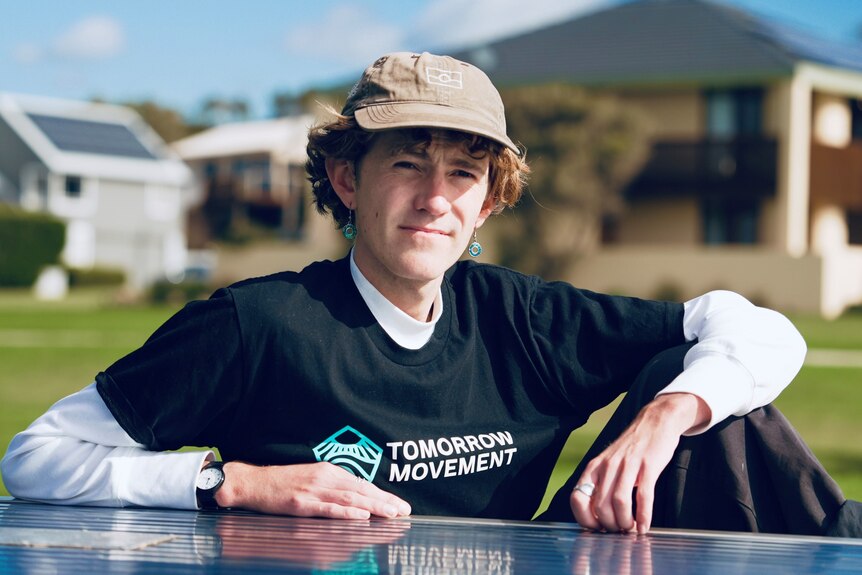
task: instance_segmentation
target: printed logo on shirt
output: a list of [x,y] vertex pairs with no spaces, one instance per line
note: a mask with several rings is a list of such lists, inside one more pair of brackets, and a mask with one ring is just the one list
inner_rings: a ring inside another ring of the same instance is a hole
[[[390,463],[388,482],[421,481],[475,474],[511,465],[518,450],[510,431],[501,431],[471,435],[453,436],[414,440],[386,442]],[[373,482],[382,459],[383,449],[359,431],[348,425],[332,435],[313,449],[316,459],[338,465],[357,476]]]
[[421,481],[427,479],[447,478],[483,472],[511,465],[517,450],[511,433],[507,431],[500,431],[473,435],[442,437],[432,439],[389,442],[385,445],[390,449],[391,462],[389,477],[389,482]]
[[384,450],[360,432],[348,425],[344,427],[316,446],[313,450],[317,461],[325,461],[341,467],[354,474],[371,482],[376,475]]

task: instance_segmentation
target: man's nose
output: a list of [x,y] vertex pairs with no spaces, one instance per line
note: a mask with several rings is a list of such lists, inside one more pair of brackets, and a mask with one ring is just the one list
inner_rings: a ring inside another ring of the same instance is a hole
[[429,173],[422,183],[421,188],[417,193],[415,205],[417,209],[426,211],[435,216],[441,215],[447,212],[451,209],[451,203],[449,197],[449,183],[446,179],[444,173],[436,171],[432,173]]

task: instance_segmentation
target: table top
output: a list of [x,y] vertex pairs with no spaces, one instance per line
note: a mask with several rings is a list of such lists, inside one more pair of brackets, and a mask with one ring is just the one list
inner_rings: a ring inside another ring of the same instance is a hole
[[238,573],[468,574],[561,573],[617,574],[804,573],[862,573],[862,540],[658,529],[645,536],[590,533],[574,524],[463,519],[442,517],[414,517],[392,520],[350,521],[268,516],[236,511],[193,511],[53,506],[0,498],[0,573]]

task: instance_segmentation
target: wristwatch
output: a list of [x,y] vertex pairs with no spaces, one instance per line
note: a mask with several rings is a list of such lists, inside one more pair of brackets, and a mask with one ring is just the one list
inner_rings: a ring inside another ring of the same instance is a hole
[[196,483],[196,494],[199,507],[203,509],[218,509],[219,506],[214,497],[225,481],[225,475],[223,469],[224,463],[219,461],[214,461],[200,471]]

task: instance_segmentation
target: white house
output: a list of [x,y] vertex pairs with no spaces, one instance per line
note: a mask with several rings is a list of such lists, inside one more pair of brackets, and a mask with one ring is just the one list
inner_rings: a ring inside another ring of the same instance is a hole
[[144,121],[130,107],[0,93],[0,201],[19,205],[25,209],[50,213],[67,222],[67,236],[62,258],[67,265],[78,268],[99,266],[125,269],[129,286],[140,289],[157,280],[181,278],[186,265],[185,215],[193,188],[193,173]]

